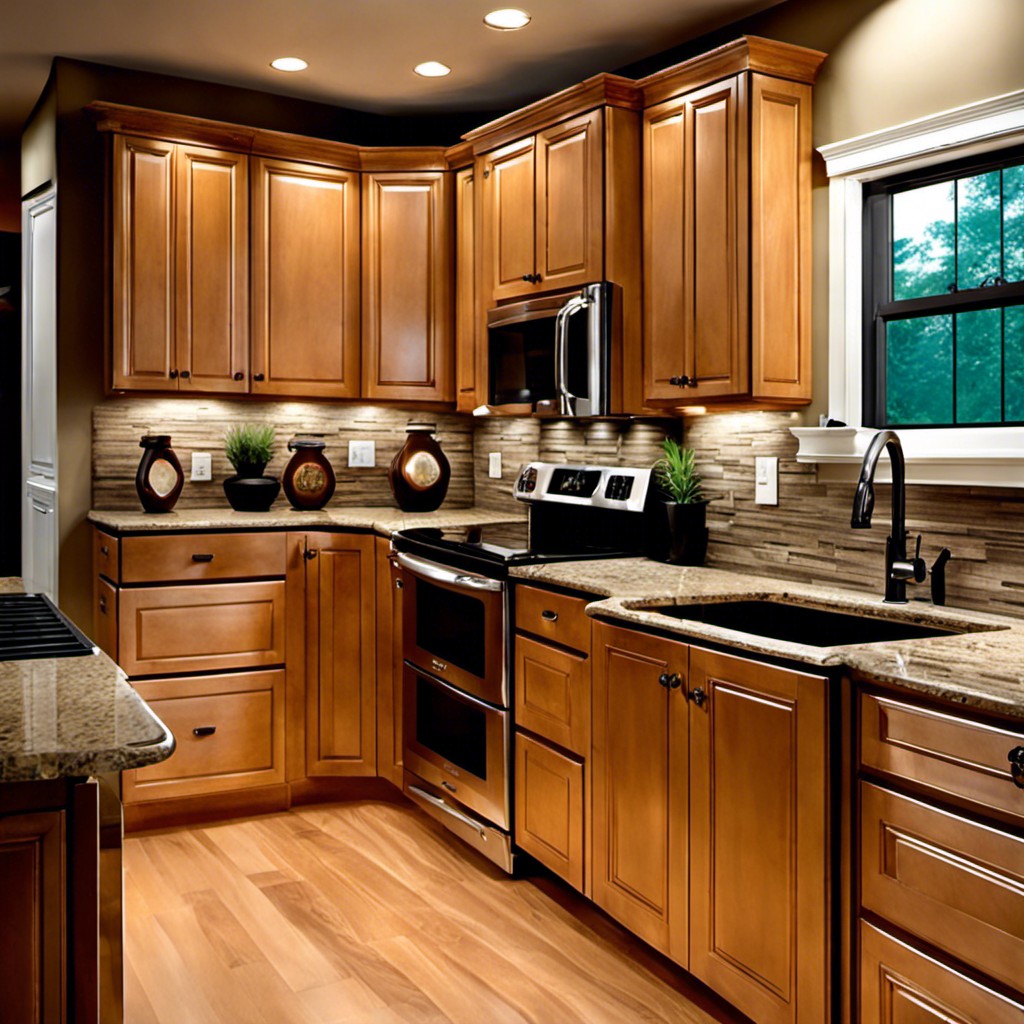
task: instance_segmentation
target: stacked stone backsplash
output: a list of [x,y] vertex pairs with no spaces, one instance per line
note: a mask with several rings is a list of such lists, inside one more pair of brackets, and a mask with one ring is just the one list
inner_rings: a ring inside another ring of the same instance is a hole
[[[337,488],[328,506],[396,506],[387,481],[388,466],[405,441],[407,424],[418,420],[437,424],[436,436],[451,464],[452,476],[444,507],[466,507],[473,504],[473,424],[471,418],[443,413],[425,413],[379,406],[292,402],[242,402],[188,398],[158,399],[127,398],[107,400],[93,409],[93,507],[110,510],[140,508],[134,482],[141,453],[139,438],[145,434],[168,434],[187,478],[176,508],[227,507],[221,481],[234,473],[223,452],[223,437],[229,427],[244,423],[272,423],[276,428],[275,452],[266,474],[280,477],[290,457],[286,443],[296,434],[312,433],[324,435],[327,455],[337,476]],[[375,440],[376,444],[375,468],[348,468],[348,440]],[[191,452],[209,452],[212,457],[212,482],[189,481]],[[273,507],[288,508],[283,492]]]
[[[802,425],[797,413],[739,413],[698,416],[685,421],[685,441],[695,449],[708,494],[718,496],[708,507],[710,538],[707,561],[711,566],[812,583],[834,584],[883,595],[884,553],[890,522],[890,486],[878,484],[872,529],[852,530],[850,520],[856,475],[851,471],[850,482],[819,482],[815,465],[796,463],[797,442],[787,427]],[[923,534],[922,555],[930,565],[941,548],[948,547],[954,558],[947,566],[947,603],[1024,618],[1024,489],[912,486],[907,488],[907,526],[912,544],[917,534]],[[779,506],[754,505],[754,458],[758,455],[779,456]],[[908,589],[910,597],[929,597],[928,582]]]

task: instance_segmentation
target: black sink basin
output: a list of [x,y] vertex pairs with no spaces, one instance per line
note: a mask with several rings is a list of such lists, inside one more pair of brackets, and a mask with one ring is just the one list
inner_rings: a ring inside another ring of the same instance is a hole
[[933,627],[853,613],[831,611],[796,604],[759,600],[741,600],[710,603],[650,607],[642,610],[661,613],[678,619],[687,619],[763,637],[817,647],[827,647],[935,637],[953,635],[964,630]]

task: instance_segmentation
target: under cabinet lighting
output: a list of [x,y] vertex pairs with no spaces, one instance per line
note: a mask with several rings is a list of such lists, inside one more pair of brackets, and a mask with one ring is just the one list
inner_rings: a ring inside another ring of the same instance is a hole
[[484,23],[490,27],[495,29],[507,31],[521,29],[531,22],[531,16],[523,10],[512,8],[493,10],[484,17]]
[[442,77],[450,74],[451,68],[441,62],[435,61],[427,61],[415,66],[414,71],[417,74],[424,77]]
[[280,57],[270,61],[270,66],[276,70],[284,72],[296,72],[304,70],[308,67],[308,62],[298,57]]

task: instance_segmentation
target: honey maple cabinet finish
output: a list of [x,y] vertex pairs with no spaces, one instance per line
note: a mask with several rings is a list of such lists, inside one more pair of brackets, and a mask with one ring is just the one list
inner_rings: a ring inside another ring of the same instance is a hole
[[861,921],[860,932],[862,959],[858,1024],[1019,1024],[1024,1017],[1024,1004],[1007,998],[958,972],[954,971],[868,923]]
[[476,174],[473,167],[466,167],[455,172],[455,367],[456,411],[469,412],[486,402],[486,387],[481,374],[484,361],[478,354],[478,329],[481,319],[478,309],[479,279],[478,255],[481,247],[477,244],[479,221],[476,215]]
[[[517,726],[538,734],[584,758],[587,754],[590,742],[590,663],[584,657],[543,644],[523,636],[517,636],[515,646],[515,719]],[[584,618],[584,624],[589,627],[589,620]],[[584,616],[580,608],[577,615]]]
[[93,639],[97,646],[115,662],[118,658],[118,590],[111,582],[98,574],[93,575]]
[[113,388],[210,392],[245,392],[248,388],[248,162],[244,155],[202,147],[117,135],[113,136],[113,288]]
[[120,543],[118,538],[95,528],[93,532],[93,564],[95,573],[103,575],[113,582],[117,582],[120,578]]
[[131,583],[218,580],[249,577],[283,576],[285,572],[285,535],[281,533],[205,533],[181,535],[141,535],[122,538],[120,564],[120,583]]
[[579,891],[584,889],[584,771],[583,763],[526,734],[517,733],[515,759],[516,843]]
[[448,172],[368,173],[363,175],[362,269],[363,396],[367,398],[449,402],[455,399],[453,383],[453,291],[451,176]]
[[354,398],[360,396],[360,221],[359,174],[344,169],[255,157],[252,166],[252,393],[327,398]]
[[390,541],[379,536],[375,541],[377,610],[376,625],[377,659],[377,775],[387,779],[398,788],[402,788],[403,749],[402,720],[402,593],[404,582],[402,571],[390,555]]
[[530,633],[545,640],[586,653],[590,651],[591,638],[590,620],[584,613],[587,600],[531,586],[519,585],[515,589],[516,605],[515,617],[517,629]]

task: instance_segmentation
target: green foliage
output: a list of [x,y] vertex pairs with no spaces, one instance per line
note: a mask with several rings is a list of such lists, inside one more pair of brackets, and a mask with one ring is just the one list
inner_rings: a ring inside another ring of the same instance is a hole
[[237,473],[245,475],[259,475],[271,458],[275,436],[275,428],[269,425],[246,424],[232,427],[225,433],[224,444],[225,454]]
[[657,485],[669,499],[678,504],[691,504],[703,501],[702,484],[701,476],[695,470],[695,453],[693,449],[683,448],[673,439],[666,437],[662,443],[663,457],[654,465],[654,477]]

